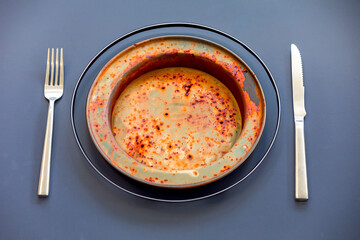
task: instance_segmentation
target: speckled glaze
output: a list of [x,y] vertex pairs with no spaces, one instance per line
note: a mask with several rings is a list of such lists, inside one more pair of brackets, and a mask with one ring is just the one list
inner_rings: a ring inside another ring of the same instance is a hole
[[235,98],[225,85],[207,73],[190,68],[173,67],[155,70],[142,75],[127,86],[116,101],[112,116],[112,129],[119,146],[129,155],[140,163],[159,170],[165,171],[192,170],[196,176],[196,169],[210,165],[229,151],[236,141],[241,130],[241,114]]
[[89,93],[86,112],[89,131],[95,145],[106,160],[118,170],[136,180],[157,186],[177,188],[194,187],[214,181],[224,176],[243,163],[255,147],[261,135],[265,121],[265,100],[260,86],[254,74],[238,57],[222,47],[205,40],[186,36],[167,36],[146,40],[136,44],[121,52],[105,65],[94,81]]

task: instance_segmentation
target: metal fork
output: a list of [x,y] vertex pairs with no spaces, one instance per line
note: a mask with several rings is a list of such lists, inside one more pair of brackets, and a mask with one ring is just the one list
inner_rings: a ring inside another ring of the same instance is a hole
[[[47,54],[47,61],[45,78],[44,93],[46,99],[48,99],[49,103],[47,122],[43,151],[41,167],[38,189],[38,196],[43,197],[47,197],[49,194],[50,170],[51,158],[51,151],[53,130],[54,104],[57,99],[61,98],[63,94],[64,82],[64,75],[63,54],[63,50],[61,47],[60,54],[60,75],[59,72],[59,50],[57,47],[56,51],[55,74],[54,71],[54,48],[51,49],[51,75],[49,72],[50,64],[50,47]],[[51,78],[49,80],[49,73]],[[53,80],[55,75],[55,81]]]

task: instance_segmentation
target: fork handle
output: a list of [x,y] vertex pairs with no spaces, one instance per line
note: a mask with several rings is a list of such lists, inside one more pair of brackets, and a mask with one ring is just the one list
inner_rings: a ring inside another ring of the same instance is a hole
[[308,199],[308,185],[307,180],[306,159],[305,148],[304,125],[304,119],[302,118],[300,119],[296,119],[295,122],[295,178],[295,199],[298,201],[307,201]]
[[38,196],[43,197],[47,197],[49,194],[50,171],[51,159],[51,153],[52,141],[53,129],[54,107],[54,100],[49,100],[49,106],[48,110],[47,123],[45,136],[43,150],[41,168],[38,189]]

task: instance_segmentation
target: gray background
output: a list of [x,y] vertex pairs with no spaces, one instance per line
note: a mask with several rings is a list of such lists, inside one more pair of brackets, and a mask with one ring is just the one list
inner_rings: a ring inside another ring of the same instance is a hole
[[[360,15],[360,1],[164,1],[0,1],[0,102],[1,106],[0,173],[0,239],[207,239],[360,239],[360,178],[359,113]],[[89,165],[77,147],[71,128],[70,115],[71,96],[77,80],[85,66],[97,52],[114,39],[132,30],[151,24],[171,21],[183,21],[204,24],[219,29],[236,37],[251,47],[265,62],[274,76],[280,92],[282,103],[282,117],[279,135],[270,153],[261,166],[244,182],[227,192],[211,199],[182,204],[170,204],[155,202],[134,197],[115,188],[100,177]],[[47,47],[63,47],[65,55],[65,92],[63,97],[56,105],[56,114],[51,185],[51,196],[47,199],[39,199],[36,194],[48,104],[43,95],[43,82]],[[293,198],[294,138],[291,96],[290,43],[296,43],[302,53],[306,91],[306,105],[308,114],[305,125],[310,199],[308,203],[296,203]]]

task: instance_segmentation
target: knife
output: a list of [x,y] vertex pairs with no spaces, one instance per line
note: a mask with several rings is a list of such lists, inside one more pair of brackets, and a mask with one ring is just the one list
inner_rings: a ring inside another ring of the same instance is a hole
[[304,118],[306,114],[305,107],[304,91],[303,76],[301,56],[299,51],[297,47],[293,44],[291,44],[291,54],[292,76],[293,107],[294,112],[295,128],[295,201],[308,201],[308,186],[307,181],[306,158],[305,149],[304,126]]

